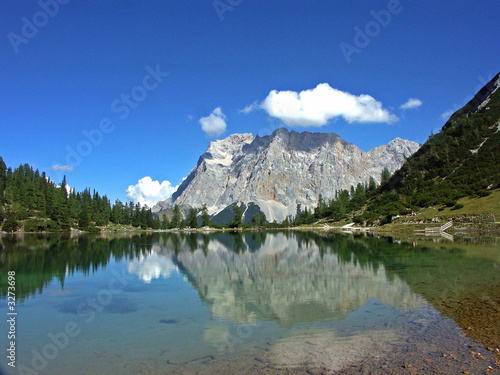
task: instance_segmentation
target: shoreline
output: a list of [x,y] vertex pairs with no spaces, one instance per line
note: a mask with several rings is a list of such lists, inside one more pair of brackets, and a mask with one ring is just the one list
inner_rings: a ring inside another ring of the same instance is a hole
[[[199,228],[149,229],[144,229],[132,227],[118,228],[101,228],[98,230],[88,231],[72,228],[66,231],[25,231],[19,230],[12,232],[0,231],[0,235],[29,234],[52,234],[57,233],[62,234],[67,233],[71,234],[112,233],[185,233],[244,232],[258,232],[287,230],[294,231],[303,231],[326,232],[331,231],[349,234],[360,233],[368,233],[386,236],[401,235],[427,237],[434,237],[441,232],[430,234],[420,233],[424,228],[439,227],[442,222],[420,223],[407,223],[393,223],[370,227],[323,224],[315,224],[285,227],[264,227],[260,228],[252,227],[226,228],[203,227]],[[456,226],[442,232],[451,235],[474,235],[478,236],[489,235],[500,235],[500,222],[489,223],[461,223],[460,227]]]

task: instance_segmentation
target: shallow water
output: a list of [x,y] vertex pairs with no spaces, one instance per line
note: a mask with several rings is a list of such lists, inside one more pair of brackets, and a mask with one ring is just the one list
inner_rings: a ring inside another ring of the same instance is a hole
[[[1,243],[1,312],[4,317],[0,326],[2,350],[8,350],[7,271],[16,271],[16,368],[9,367],[5,357],[0,364],[6,373],[81,374],[158,374],[173,373],[194,374],[271,373],[285,368],[299,371],[309,368],[352,372],[367,366],[383,371],[399,360],[422,364],[419,369],[432,371],[438,365],[443,374],[470,368],[483,370],[494,365],[494,357],[480,344],[495,345],[500,315],[500,268],[496,257],[500,250],[493,242],[469,248],[457,244],[415,243],[374,237],[271,232],[267,233],[192,235],[162,233],[133,235],[40,236],[3,237]],[[476,308],[478,318],[491,317],[492,322],[473,324]],[[486,359],[479,361],[477,352]],[[471,311],[465,318],[464,310]]]

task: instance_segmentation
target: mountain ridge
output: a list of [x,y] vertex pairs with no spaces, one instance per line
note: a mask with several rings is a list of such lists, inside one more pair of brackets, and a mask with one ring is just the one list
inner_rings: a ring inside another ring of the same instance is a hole
[[205,152],[172,197],[154,206],[152,211],[159,212],[177,205],[199,208],[206,203],[210,214],[216,214],[235,202],[252,202],[259,206],[270,221],[282,221],[290,215],[295,215],[297,204],[305,208],[313,209],[318,201],[319,195],[326,199],[333,198],[338,190],[347,189],[358,184],[368,184],[371,177],[380,183],[380,175],[384,168],[388,169],[391,173],[400,168],[406,158],[415,152],[421,146],[417,143],[399,138],[365,152],[353,144],[345,141],[337,133],[297,132],[281,128],[266,136],[254,136],[249,133],[233,134],[222,140],[212,141]]

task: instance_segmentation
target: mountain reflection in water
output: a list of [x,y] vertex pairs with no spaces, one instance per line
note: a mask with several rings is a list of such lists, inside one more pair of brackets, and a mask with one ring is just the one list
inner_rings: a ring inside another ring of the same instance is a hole
[[[497,245],[487,243],[462,245],[431,242],[408,242],[370,236],[287,232],[216,233],[155,233],[83,235],[32,235],[0,237],[0,276],[15,271],[17,308],[27,319],[20,323],[18,357],[30,362],[33,348],[44,348],[48,332],[58,332],[66,321],[76,321],[83,332],[52,363],[52,374],[119,373],[130,374],[153,369],[158,373],[189,374],[204,370],[214,373],[237,373],[267,366],[275,369],[310,366],[340,370],[352,364],[375,360],[386,361],[413,353],[422,353],[422,357],[411,359],[425,374],[429,361],[439,361],[445,352],[469,358],[469,345],[477,345],[466,334],[488,347],[497,348],[500,343],[500,272],[500,253]],[[120,288],[115,296],[95,308],[95,320],[89,302],[108,294],[106,289],[115,277]],[[5,301],[8,287],[6,278],[0,277],[0,297]],[[471,369],[456,367],[451,374]]]
[[354,259],[348,261],[342,260],[334,253],[322,253],[316,242],[303,243],[296,237],[280,234],[268,235],[262,243],[250,246],[243,235],[243,247],[246,251],[236,253],[216,236],[212,240],[204,250],[200,249],[193,251],[180,251],[173,259],[180,271],[186,276],[201,298],[209,307],[214,317],[231,320],[237,323],[253,323],[260,319],[271,319],[286,327],[299,323],[331,319],[341,320],[350,312],[358,309],[367,301],[372,298],[389,305],[395,306],[403,310],[413,309],[425,303],[423,299],[411,291],[408,285],[397,276],[388,280],[383,264],[376,268],[371,264],[362,265]]

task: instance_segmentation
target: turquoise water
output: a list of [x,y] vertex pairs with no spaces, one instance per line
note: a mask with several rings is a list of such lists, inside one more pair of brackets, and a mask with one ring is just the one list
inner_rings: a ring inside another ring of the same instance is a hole
[[[496,259],[469,256],[459,248],[431,248],[368,237],[323,236],[276,232],[243,234],[185,235],[160,233],[122,236],[118,235],[77,237],[28,235],[18,238],[6,237],[2,239],[1,265],[2,285],[1,313],[7,318],[7,271],[16,271],[15,370],[5,358],[0,363],[5,373],[76,374],[106,374],[225,373],[269,367],[274,369],[302,366],[318,366],[339,370],[356,362],[379,357],[408,344],[421,345],[431,352],[445,346],[464,346],[469,340],[453,319],[438,311],[431,302],[443,300],[451,289],[488,277],[488,283],[499,281]],[[2,348],[9,349],[7,319],[1,319]]]

